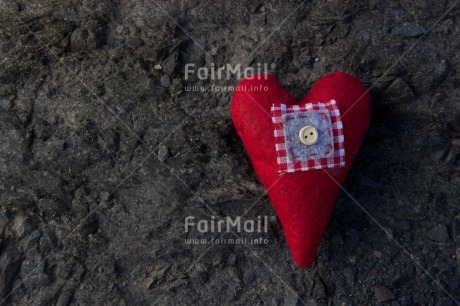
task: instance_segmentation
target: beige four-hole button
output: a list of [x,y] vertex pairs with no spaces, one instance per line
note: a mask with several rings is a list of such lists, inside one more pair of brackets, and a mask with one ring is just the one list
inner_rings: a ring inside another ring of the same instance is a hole
[[317,143],[318,139],[318,132],[316,128],[312,126],[306,126],[302,128],[299,133],[299,137],[301,142],[306,145],[313,145]]

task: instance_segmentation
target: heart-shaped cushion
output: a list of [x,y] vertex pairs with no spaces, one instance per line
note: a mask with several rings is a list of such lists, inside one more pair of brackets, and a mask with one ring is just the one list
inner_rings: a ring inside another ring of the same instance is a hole
[[[257,173],[268,193],[282,224],[289,245],[295,260],[300,267],[305,268],[313,263],[322,237],[326,228],[340,189],[358,152],[370,121],[370,96],[366,87],[354,76],[341,72],[336,72],[320,79],[302,101],[297,101],[290,93],[285,90],[273,75],[255,75],[242,81],[235,90],[231,108],[231,113],[236,129],[248,152]],[[299,137],[309,136],[311,126],[319,128],[310,134],[317,133],[316,142],[303,146],[299,141]],[[288,168],[285,163],[295,163],[295,158],[307,159],[307,161],[298,161],[299,168]],[[307,132],[298,130],[303,124]],[[280,152],[287,154],[286,158],[280,156]],[[331,126],[338,128],[332,133]],[[343,152],[341,161],[339,152]],[[289,117],[290,109],[293,115]],[[335,155],[329,151],[335,150]],[[301,152],[296,155],[295,150]]]

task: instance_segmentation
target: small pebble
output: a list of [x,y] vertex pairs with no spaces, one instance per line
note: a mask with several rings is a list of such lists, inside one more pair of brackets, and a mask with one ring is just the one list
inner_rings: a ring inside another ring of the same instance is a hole
[[457,147],[453,147],[449,150],[449,154],[448,152],[445,162],[448,164],[451,163],[455,163],[455,162],[460,154],[460,152]]
[[426,28],[422,26],[415,23],[410,22],[406,22],[404,23],[396,26],[391,30],[391,34],[395,36],[401,36],[407,38],[413,38],[418,37],[426,33],[427,32]]
[[31,221],[30,219],[22,215],[19,215],[15,216],[14,221],[12,225],[12,228],[17,238],[20,239],[28,235],[34,231],[36,227]]
[[78,28],[72,32],[70,39],[70,48],[74,51],[93,50],[97,48],[97,40],[96,35],[92,29]]
[[168,147],[162,144],[160,144],[158,154],[158,159],[162,162],[164,162],[169,156],[169,151]]
[[431,229],[428,233],[427,235],[430,240],[437,242],[442,242],[440,243],[446,242],[449,240],[449,236],[447,228],[447,226],[443,224],[439,224]]
[[171,84],[170,77],[168,75],[164,74],[161,78],[160,82],[163,87],[169,87]]
[[144,41],[141,38],[137,37],[132,37],[127,40],[127,44],[132,47],[136,48],[140,46],[144,45]]
[[443,161],[441,160],[446,156],[447,150],[443,149],[438,149],[440,150],[435,151],[432,155],[433,160],[437,162]]
[[120,25],[121,26],[117,26],[116,30],[118,34],[122,34],[123,30],[124,30],[124,26]]
[[213,47],[211,50],[210,54],[214,56],[215,55],[218,53],[218,48],[217,47]]
[[384,286],[374,287],[374,292],[376,300],[380,303],[391,300],[395,299],[395,296],[392,291]]
[[346,267],[342,272],[348,284],[352,286],[355,282],[356,274],[357,271],[355,267]]
[[293,291],[288,289],[287,295],[286,298],[284,302],[284,306],[296,306],[300,305],[300,302],[299,297],[297,292],[293,292]]

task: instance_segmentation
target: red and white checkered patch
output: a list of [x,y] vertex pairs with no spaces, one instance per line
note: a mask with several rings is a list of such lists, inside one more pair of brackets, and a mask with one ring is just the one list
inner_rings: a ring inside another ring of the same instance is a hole
[[[300,171],[306,171],[314,169],[330,168],[342,166],[345,166],[345,152],[343,126],[339,110],[334,99],[326,103],[319,102],[317,103],[308,103],[304,105],[295,105],[273,104],[271,108],[272,121],[274,125],[274,136],[276,141],[277,161],[280,174],[288,172],[289,173]],[[291,160],[290,156],[286,151],[288,139],[292,141],[293,137],[299,137],[299,135],[287,135],[287,128],[283,119],[283,115],[289,114],[314,112],[315,110],[319,114],[322,112],[328,112],[329,116],[323,116],[332,125],[333,152],[325,154],[305,156],[299,160]]]

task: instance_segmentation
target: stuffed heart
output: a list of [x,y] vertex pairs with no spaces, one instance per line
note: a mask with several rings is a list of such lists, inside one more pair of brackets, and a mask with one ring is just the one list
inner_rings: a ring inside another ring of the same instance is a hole
[[273,75],[255,75],[242,81],[235,90],[231,109],[231,113],[236,129],[248,152],[257,173],[268,193],[282,224],[289,245],[295,260],[300,267],[305,268],[312,264],[338,195],[341,186],[358,152],[370,121],[370,96],[366,87],[355,77],[342,72],[337,72],[324,77],[315,84],[308,95],[300,103],[284,89]]

